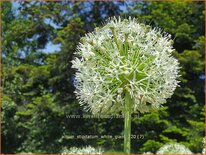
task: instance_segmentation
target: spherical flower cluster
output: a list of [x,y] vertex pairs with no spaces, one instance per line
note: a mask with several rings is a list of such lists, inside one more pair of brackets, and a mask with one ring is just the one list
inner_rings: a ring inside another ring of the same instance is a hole
[[161,147],[157,152],[156,154],[193,154],[187,147],[181,144],[175,143],[168,143],[170,144],[166,144]]
[[76,90],[75,92],[79,100],[81,105],[86,105],[84,109],[92,111],[94,115],[99,112],[106,113],[118,113],[124,110],[125,93],[127,90],[130,94],[133,102],[132,107],[132,112],[139,112],[143,113],[151,110],[158,109],[164,102],[165,104],[167,98],[170,98],[178,84],[177,77],[178,77],[179,63],[171,54],[174,50],[172,46],[173,42],[170,35],[161,31],[160,29],[151,27],[138,22],[135,18],[132,18],[121,20],[121,18],[112,18],[101,28],[97,28],[91,33],[86,34],[86,36],[82,38],[77,51],[76,56],[72,62],[73,66],[77,71],[75,76],[76,78]]
[[63,148],[61,155],[62,154],[95,154],[98,155],[96,154],[101,155],[103,154],[103,150],[100,148],[96,149],[90,146],[85,146],[87,147],[80,148],[72,147],[68,150],[67,148]]
[[202,154],[206,154],[205,145],[205,138],[203,138],[203,147]]

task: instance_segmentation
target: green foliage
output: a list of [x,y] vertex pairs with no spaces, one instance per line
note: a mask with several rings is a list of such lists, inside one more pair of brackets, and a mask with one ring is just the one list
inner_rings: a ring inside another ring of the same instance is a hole
[[14,141],[18,141],[18,139],[14,131],[17,131],[17,127],[16,125],[18,122],[17,123],[15,113],[17,110],[17,106],[12,100],[12,99],[7,96],[3,96],[2,101],[2,133],[2,140],[3,144],[5,147],[5,153],[9,153],[8,149],[9,150],[13,151],[18,147],[12,142]]
[[205,126],[204,122],[201,122],[189,120],[188,121],[191,126],[191,129],[187,129],[188,134],[187,135],[187,139],[189,140],[187,144],[185,143],[189,148],[195,152],[201,152],[199,151],[203,149],[202,144],[202,138],[203,136],[201,135],[204,135],[204,126]]
[[[19,8],[14,10],[12,2],[2,2],[2,52],[3,74],[2,125],[2,143],[3,153],[60,153],[63,148],[91,146],[95,148],[101,147],[112,151],[107,151],[106,153],[121,151],[123,144],[123,139],[71,139],[70,136],[75,135],[122,135],[123,127],[123,119],[75,119],[67,118],[67,115],[75,115],[90,114],[83,111],[75,98],[74,92],[74,70],[71,69],[71,62],[78,43],[81,37],[87,32],[92,31],[95,26],[101,25],[103,21],[109,17],[119,15],[124,17],[133,16],[153,26],[157,26],[172,34],[174,41],[175,52],[173,54],[180,62],[181,68],[180,87],[176,89],[175,94],[168,101],[164,108],[158,111],[132,118],[132,134],[145,136],[141,139],[132,139],[131,143],[132,147],[132,153],[141,153],[150,151],[155,152],[164,144],[170,142],[176,142],[181,143],[188,147],[195,153],[200,153],[202,150],[202,139],[204,135],[204,78],[199,78],[204,75],[204,2],[133,2],[129,3],[115,2],[19,2]],[[44,50],[50,43],[52,43],[60,46],[60,50],[48,48]]]
[[25,122],[22,123],[22,126],[30,136],[25,138],[21,148],[18,149],[18,151],[23,152],[35,152],[40,153],[53,152],[51,153],[61,150],[58,146],[58,139],[59,139],[61,135],[57,134],[62,130],[61,125],[61,118],[63,114],[63,113],[60,109],[56,104],[54,104],[52,95],[47,94],[36,98],[26,105],[25,109],[16,113],[20,118],[24,117],[25,118],[26,116]]

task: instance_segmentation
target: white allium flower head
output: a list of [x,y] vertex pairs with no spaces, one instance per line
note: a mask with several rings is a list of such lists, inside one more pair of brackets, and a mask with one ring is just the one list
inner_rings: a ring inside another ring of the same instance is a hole
[[205,138],[203,138],[203,147],[202,154],[206,154],[205,145]]
[[150,155],[154,153],[151,152],[145,152],[141,154],[150,154]]
[[87,146],[82,148],[72,147],[68,150],[67,148],[63,148],[63,151],[62,149],[61,154],[97,154],[102,155],[103,154],[103,150],[100,148],[96,149],[90,146]]
[[170,144],[166,144],[161,147],[157,152],[156,154],[193,154],[187,147],[181,144],[175,143],[168,143]]
[[86,110],[90,110],[94,114],[101,112],[104,113],[116,113],[120,112],[124,109],[125,91],[129,91],[130,94],[133,101],[132,108],[132,112],[139,112],[143,113],[151,110],[158,109],[162,104],[166,102],[166,99],[171,97],[175,89],[178,85],[177,76],[178,78],[179,63],[171,54],[174,50],[172,46],[173,41],[170,35],[157,28],[151,28],[150,26],[140,23],[134,18],[124,19],[112,17],[102,28],[96,28],[93,32],[86,34],[86,36],[82,38],[77,51],[76,56],[72,62],[73,66],[72,67],[77,70],[76,75],[76,92],[77,97]]

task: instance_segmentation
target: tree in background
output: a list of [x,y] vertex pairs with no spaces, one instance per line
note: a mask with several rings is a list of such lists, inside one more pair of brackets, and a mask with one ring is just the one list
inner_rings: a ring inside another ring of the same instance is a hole
[[[144,135],[144,139],[132,139],[132,153],[142,153],[148,151],[156,152],[164,144],[168,142],[178,142],[184,144],[191,149],[194,153],[201,152],[202,148],[202,139],[204,135],[204,41],[204,2],[132,2],[128,3],[124,2],[34,2],[19,2],[19,7],[14,10],[13,3],[7,2],[2,2],[2,38],[3,81],[2,124],[2,142],[3,153],[18,153],[22,152],[43,153],[60,153],[62,148],[66,147],[91,145],[95,147],[102,146],[105,150],[116,151],[121,150],[123,143],[123,139],[70,139],[70,136],[78,134],[121,135],[123,119],[68,119],[65,115],[86,114],[78,104],[73,93],[74,89],[74,81],[73,76],[74,72],[71,68],[71,61],[79,40],[84,34],[93,30],[95,26],[101,25],[108,17],[115,16],[119,16],[126,17],[131,16],[136,17],[141,21],[149,24],[152,26],[157,26],[172,34],[176,51],[174,55],[179,61],[182,67],[181,69],[180,86],[176,91],[174,96],[168,102],[160,111],[149,114],[142,115],[138,118],[133,118],[132,134],[140,134]],[[47,49],[46,53],[44,48],[53,43],[59,45],[60,50]]]

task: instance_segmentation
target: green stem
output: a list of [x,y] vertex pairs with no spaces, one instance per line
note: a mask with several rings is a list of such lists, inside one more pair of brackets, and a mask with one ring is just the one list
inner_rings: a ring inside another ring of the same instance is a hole
[[111,28],[112,33],[114,38],[114,41],[116,44],[121,56],[125,55],[124,54],[123,48],[122,47],[122,43],[121,43],[118,41],[116,33],[114,28]]
[[125,96],[125,101],[124,116],[124,153],[129,154],[130,154],[131,137],[131,110],[132,100],[129,92],[127,90]]

